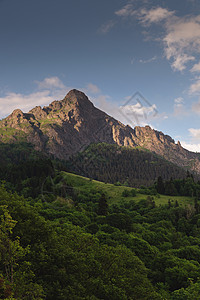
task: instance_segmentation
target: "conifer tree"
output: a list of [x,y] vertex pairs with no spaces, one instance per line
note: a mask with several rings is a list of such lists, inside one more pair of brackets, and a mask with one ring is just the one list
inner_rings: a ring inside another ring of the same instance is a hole
[[107,215],[108,209],[108,205],[105,194],[103,193],[100,198],[99,200],[98,207],[98,214],[101,215]]
[[159,176],[157,180],[157,192],[160,194],[164,194],[165,190],[163,180],[161,176]]

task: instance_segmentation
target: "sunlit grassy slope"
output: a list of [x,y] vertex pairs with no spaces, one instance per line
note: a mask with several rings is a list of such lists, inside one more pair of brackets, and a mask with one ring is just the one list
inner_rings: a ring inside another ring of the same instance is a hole
[[[108,201],[111,205],[111,203],[116,203],[122,201],[128,201],[132,200],[139,201],[148,197],[148,195],[145,195],[138,192],[138,189],[136,189],[137,193],[135,197],[123,197],[121,193],[125,190],[132,190],[132,188],[131,187],[121,186],[116,186],[113,184],[106,183],[94,180],[74,174],[65,172],[62,172],[63,177],[69,185],[71,185],[76,189],[82,191],[89,191],[93,189],[105,192],[108,196]],[[154,198],[156,205],[163,205],[167,204],[169,199],[170,199],[172,203],[176,201],[177,200],[179,204],[179,205],[184,206],[190,203],[193,203],[194,201],[192,197],[180,196],[155,195]]]

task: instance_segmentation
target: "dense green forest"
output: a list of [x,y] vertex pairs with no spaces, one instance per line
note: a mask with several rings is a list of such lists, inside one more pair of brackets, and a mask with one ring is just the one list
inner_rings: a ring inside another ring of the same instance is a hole
[[7,145],[1,146],[2,155],[0,173],[1,184],[0,189],[0,299],[47,299],[51,300],[80,299],[92,300],[99,299],[113,300],[130,299],[146,299],[193,300],[200,299],[200,224],[199,197],[200,183],[195,180],[191,174],[185,172],[185,177],[173,178],[163,178],[159,177],[148,187],[142,186],[138,188],[128,187],[127,179],[115,181],[115,184],[103,183],[64,172],[69,166],[60,162],[54,161],[36,152],[26,144],[11,147]]
[[93,144],[79,154],[73,156],[68,163],[68,170],[87,177],[106,182],[113,183],[120,182],[122,183],[127,182],[128,186],[138,187],[142,185],[148,186],[154,183],[155,180],[160,176],[162,176],[163,180],[170,180],[170,178],[186,178],[186,170],[183,169],[165,160],[161,157],[145,149],[139,148],[134,149],[130,147],[121,147],[117,145],[110,145],[103,143],[99,144]]

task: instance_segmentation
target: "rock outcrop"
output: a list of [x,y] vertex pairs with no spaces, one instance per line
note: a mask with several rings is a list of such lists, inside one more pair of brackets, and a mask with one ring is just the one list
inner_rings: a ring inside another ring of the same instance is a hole
[[0,122],[0,141],[12,143],[22,140],[32,143],[37,150],[43,151],[60,159],[67,159],[72,155],[86,148],[89,144],[94,143],[105,142],[111,144],[117,144],[121,146],[125,146],[134,147],[139,146],[147,149],[182,167],[186,167],[200,174],[200,163],[198,154],[188,151],[181,146],[180,142],[176,143],[171,137],[153,129],[149,126],[141,127],[137,126],[133,128],[126,126],[95,107],[85,94],[77,90],[71,90],[63,100],[53,102],[48,106],[42,108],[38,106],[34,108],[27,113],[24,113],[18,109],[14,110],[12,114]]

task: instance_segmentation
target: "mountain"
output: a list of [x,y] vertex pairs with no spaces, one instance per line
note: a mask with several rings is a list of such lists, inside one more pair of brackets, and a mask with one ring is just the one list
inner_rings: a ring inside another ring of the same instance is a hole
[[64,160],[69,159],[70,156],[84,150],[88,146],[93,143],[99,143],[116,144],[120,146],[128,146],[132,148],[139,147],[145,148],[171,162],[181,167],[187,168],[200,174],[200,165],[199,154],[191,152],[183,148],[178,141],[177,145],[171,137],[153,129],[149,126],[132,128],[123,124],[95,107],[84,93],[74,89],[69,92],[63,100],[59,101],[54,101],[48,106],[43,107],[37,106],[25,114],[19,109],[14,110],[11,115],[0,121],[0,142],[5,143],[28,142],[34,145],[35,149]]

